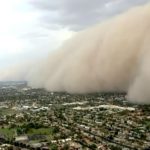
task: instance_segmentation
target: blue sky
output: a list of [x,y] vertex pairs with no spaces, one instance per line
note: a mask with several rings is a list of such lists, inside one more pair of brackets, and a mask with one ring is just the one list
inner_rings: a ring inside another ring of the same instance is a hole
[[83,29],[92,25],[100,22],[110,17],[120,13],[136,5],[140,5],[147,2],[150,2],[150,0],[88,0],[54,0],[56,1],[50,0],[4,0],[0,2],[0,63],[0,68],[8,67],[13,64],[38,58],[43,57],[53,50],[57,49],[64,41],[72,36],[77,32]]

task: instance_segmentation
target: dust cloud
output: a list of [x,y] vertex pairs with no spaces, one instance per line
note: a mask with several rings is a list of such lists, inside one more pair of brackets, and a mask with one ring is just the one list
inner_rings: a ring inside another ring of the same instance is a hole
[[27,73],[25,73],[26,77],[25,78],[28,82],[30,86],[38,88],[44,88],[50,91],[65,91],[71,93],[80,93],[103,92],[121,92],[123,91],[128,93],[127,96],[128,100],[136,103],[149,104],[150,102],[150,4],[147,5],[135,7],[120,15],[118,15],[104,22],[79,32],[72,38],[66,41],[63,46],[49,54],[49,56],[43,60],[36,61],[35,64],[26,69]]

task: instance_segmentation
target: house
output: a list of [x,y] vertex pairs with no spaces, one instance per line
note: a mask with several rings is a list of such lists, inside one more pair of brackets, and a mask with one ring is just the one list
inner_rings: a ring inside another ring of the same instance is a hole
[[24,135],[26,136],[21,136],[15,137],[15,142],[22,143],[27,143],[29,140],[28,136]]

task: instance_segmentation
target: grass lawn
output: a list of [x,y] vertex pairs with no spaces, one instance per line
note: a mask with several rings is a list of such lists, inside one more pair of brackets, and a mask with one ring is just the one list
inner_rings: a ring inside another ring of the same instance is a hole
[[5,136],[9,139],[11,140],[14,136],[15,134],[15,129],[4,128],[0,128],[0,134],[4,135]]
[[26,133],[30,135],[34,134],[47,135],[51,135],[52,133],[52,129],[50,128],[40,128],[38,129],[29,129],[28,133]]
[[0,109],[0,114],[1,116],[6,115],[12,114],[10,115],[16,114],[17,111],[13,110],[8,108],[9,109],[5,108],[1,108],[3,109]]
[[[45,135],[46,136],[48,140],[52,139],[53,135],[52,137],[52,128],[43,128],[35,129],[31,128],[31,130],[30,128],[26,134],[30,136],[33,135]],[[12,140],[14,138],[15,134],[16,128],[8,129],[10,128],[0,128],[0,134],[4,136],[10,140]]]

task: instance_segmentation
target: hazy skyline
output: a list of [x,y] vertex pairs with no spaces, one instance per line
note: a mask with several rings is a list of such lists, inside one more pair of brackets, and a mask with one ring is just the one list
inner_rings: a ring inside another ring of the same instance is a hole
[[135,5],[141,4],[150,1],[148,0],[100,0],[102,1],[96,0],[91,1],[89,0],[78,0],[74,1],[68,0],[54,1],[46,0],[6,0],[0,2],[0,21],[1,19],[0,28],[0,41],[1,39],[0,48],[0,67],[3,68],[12,64],[30,60],[30,59],[45,56],[49,52],[56,49],[62,44],[64,40],[72,36],[76,32],[94,24],[98,23],[107,18],[114,15],[119,13]]

